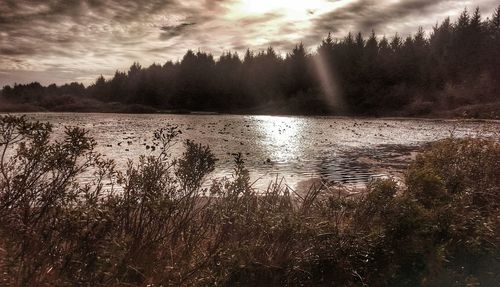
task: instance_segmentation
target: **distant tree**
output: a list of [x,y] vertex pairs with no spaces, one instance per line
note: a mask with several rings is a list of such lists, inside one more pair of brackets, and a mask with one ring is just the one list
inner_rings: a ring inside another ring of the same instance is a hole
[[107,84],[105,79],[102,74],[97,79],[96,81],[90,88],[94,97],[104,99],[108,97]]
[[450,71],[450,64],[453,41],[453,27],[448,16],[441,24],[434,27],[429,40],[430,48],[430,62],[434,63],[434,68],[429,71],[431,79],[434,79],[434,86],[442,88],[447,81],[447,80],[451,78]]
[[245,98],[243,93],[241,93],[241,84],[242,79],[241,75],[242,71],[242,63],[237,54],[238,53],[224,52],[216,63],[215,70],[215,93],[213,96],[213,104],[214,108],[219,108],[223,110],[240,109],[245,107],[248,103]]
[[309,70],[309,58],[307,53],[302,43],[298,44],[300,45],[295,46],[291,53],[287,55],[285,62],[287,71],[287,91],[286,91],[289,96],[294,95],[300,92],[307,92],[312,86],[311,77],[311,73]]
[[330,32],[327,37],[323,39],[317,50],[317,54],[321,55],[321,60],[331,64],[333,53],[334,53],[335,43]]
[[490,19],[490,24],[493,30],[500,30],[500,5],[499,5],[492,16],[491,21]]
[[107,98],[104,99],[107,101],[118,101],[125,100],[124,97],[126,97],[127,93],[127,87],[128,77],[126,73],[122,72],[116,71],[114,76],[112,80],[110,82],[110,92]]
[[128,73],[128,77],[132,78],[133,77],[137,76],[142,70],[142,66],[137,62],[134,62],[132,66],[129,69]]

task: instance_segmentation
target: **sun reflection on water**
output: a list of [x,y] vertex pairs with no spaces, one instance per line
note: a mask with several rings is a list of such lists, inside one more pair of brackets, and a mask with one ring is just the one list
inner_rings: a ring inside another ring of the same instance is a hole
[[304,123],[300,118],[290,117],[266,116],[257,116],[253,118],[256,122],[257,130],[260,139],[260,143],[267,154],[271,157],[270,160],[276,163],[285,163],[295,159],[301,156],[302,152],[300,144]]

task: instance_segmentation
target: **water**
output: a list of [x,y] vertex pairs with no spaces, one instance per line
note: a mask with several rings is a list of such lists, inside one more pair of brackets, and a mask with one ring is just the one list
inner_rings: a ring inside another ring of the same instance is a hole
[[320,117],[297,117],[221,115],[150,115],[43,113],[41,114],[28,114],[28,118],[54,124],[55,134],[60,135],[64,130],[64,126],[77,126],[87,129],[97,142],[97,151],[115,160],[120,168],[124,168],[128,159],[136,159],[141,155],[157,154],[159,150],[153,151],[146,146],[152,146],[153,132],[157,129],[176,125],[182,132],[178,143],[173,150],[173,155],[179,155],[183,149],[182,141],[188,139],[210,146],[219,161],[211,178],[230,177],[233,169],[233,154],[239,152],[243,155],[256,187],[265,188],[269,182],[277,177],[293,188],[316,179],[321,179],[355,185],[363,185],[373,177],[392,176],[399,176],[418,147],[430,142],[452,135],[456,137],[476,136],[500,138],[500,121],[472,121],[405,119],[379,119]]

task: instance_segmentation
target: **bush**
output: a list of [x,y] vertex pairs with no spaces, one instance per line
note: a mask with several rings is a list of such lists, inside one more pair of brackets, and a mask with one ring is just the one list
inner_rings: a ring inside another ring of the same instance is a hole
[[498,206],[500,149],[497,142],[477,139],[449,139],[438,142],[422,152],[407,170],[404,185],[388,179],[372,181],[361,194],[350,195],[340,186],[321,184],[304,195],[297,194],[276,180],[264,191],[254,190],[241,154],[236,156],[233,177],[206,182],[206,177],[214,168],[216,160],[208,147],[187,140],[184,153],[178,160],[171,157],[169,150],[176,143],[177,129],[157,130],[154,136],[162,151],[159,156],[141,157],[137,163],[130,162],[126,171],[116,171],[113,162],[94,152],[95,143],[83,129],[67,128],[64,138],[53,140],[49,124],[27,122],[25,118],[5,116],[0,121],[0,286],[71,286],[78,285],[131,286],[253,286],[257,285],[276,286],[332,285],[351,286],[369,285],[383,286],[494,286],[499,280],[499,210]]

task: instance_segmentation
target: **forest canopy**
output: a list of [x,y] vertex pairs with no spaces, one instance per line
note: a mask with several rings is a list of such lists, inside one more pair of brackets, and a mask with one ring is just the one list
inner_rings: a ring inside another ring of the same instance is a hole
[[52,111],[115,111],[112,107],[136,106],[145,111],[199,111],[239,113],[334,114],[363,115],[421,115],[439,111],[447,111],[467,106],[499,102],[500,78],[498,74],[500,66],[500,5],[490,17],[482,17],[479,8],[472,12],[464,10],[455,22],[447,18],[434,26],[431,32],[427,33],[421,28],[412,35],[377,36],[374,30],[370,35],[350,33],[342,37],[331,34],[327,35],[315,51],[308,51],[301,42],[283,57],[273,47],[257,52],[249,50],[243,55],[227,51],[217,59],[211,53],[189,50],[179,62],[170,61],[145,67],[136,62],[125,72],[117,71],[112,78],[98,77],[95,82],[87,87],[79,83],[43,86],[36,82],[3,87],[0,100],[0,106],[26,109],[26,103],[32,108]]

